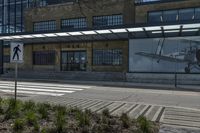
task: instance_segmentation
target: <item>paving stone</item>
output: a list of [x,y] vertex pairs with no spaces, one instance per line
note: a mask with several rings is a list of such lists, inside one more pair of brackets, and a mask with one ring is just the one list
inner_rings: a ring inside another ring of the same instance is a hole
[[188,128],[183,127],[179,126],[180,127],[176,126],[171,126],[165,125],[161,125],[159,132],[160,133],[200,133],[200,129]]
[[133,109],[129,114],[129,116],[133,118],[137,117],[137,116],[140,112],[140,111],[146,107],[148,105],[139,105],[139,106]]
[[[107,106],[106,107],[107,110],[108,108],[110,112],[112,112],[116,109],[125,104],[123,103],[116,102]],[[102,112],[105,108],[103,108],[99,110],[96,112],[98,113]]]
[[184,126],[189,127],[200,128],[200,123],[199,122],[195,122],[180,120],[170,120],[172,119],[168,120],[170,119],[164,119],[162,123],[165,124],[171,125]]
[[151,107],[147,113],[145,114],[145,118],[146,116],[148,120],[152,120],[154,116],[156,113],[156,112],[159,108],[159,106],[151,106]]
[[111,113],[113,115],[121,115],[122,113],[126,113],[132,109],[133,108],[137,106],[139,104],[127,103],[125,104],[116,110]]
[[109,105],[114,103],[112,102],[102,102],[102,103],[96,106],[91,107],[90,109],[95,112],[102,109],[107,107]]

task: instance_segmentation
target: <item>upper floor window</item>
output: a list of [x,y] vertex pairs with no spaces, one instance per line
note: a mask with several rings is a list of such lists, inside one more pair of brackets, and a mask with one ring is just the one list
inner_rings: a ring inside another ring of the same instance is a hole
[[162,18],[162,12],[151,12],[153,13],[149,13],[149,21],[152,22],[159,22],[163,21]]
[[163,14],[163,21],[166,22],[173,22],[178,20],[178,11],[176,10],[171,10],[169,11],[164,11]]
[[61,22],[61,27],[62,29],[77,28],[87,28],[87,23],[86,18],[75,18],[73,19],[63,19]]
[[71,3],[78,2],[78,0],[27,0],[28,4],[28,6],[29,8],[34,7],[44,7],[45,6],[58,4],[65,3]]
[[53,21],[47,21],[39,22],[35,22],[33,26],[34,27],[34,31],[37,31],[35,32],[40,31],[51,31],[56,30],[56,21],[52,20]]
[[97,16],[93,17],[93,26],[96,27],[112,26],[121,25],[123,24],[123,16],[121,15],[113,15],[109,16]]
[[200,20],[200,8],[195,8],[195,19],[196,19]]
[[181,21],[185,21],[200,20],[200,8],[187,8],[185,9],[170,10],[164,11],[157,11],[149,12],[148,15],[148,21],[151,22],[172,22]]
[[179,10],[179,20],[193,20],[195,15],[194,9],[192,8],[190,9],[183,9]]

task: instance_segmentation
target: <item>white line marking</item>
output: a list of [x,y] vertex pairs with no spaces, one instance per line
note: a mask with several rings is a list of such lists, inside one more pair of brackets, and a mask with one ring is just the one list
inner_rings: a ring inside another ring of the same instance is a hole
[[[80,89],[68,88],[60,88],[52,87],[54,88],[50,87],[34,87],[26,86],[28,87],[25,86],[21,87],[20,85],[16,86],[20,89],[23,88],[24,90],[24,88],[29,90],[30,88],[30,90],[33,89],[49,90],[59,90],[57,91],[61,90],[60,91],[70,90],[75,91],[80,91],[84,89]],[[10,89],[15,87],[13,86],[0,86],[0,88],[5,89]]]
[[[17,88],[17,90],[21,90],[30,91],[35,91],[48,92],[53,92],[66,93],[72,93],[75,91],[70,91],[64,90],[66,91],[62,90],[51,90],[45,89],[41,89],[35,88],[37,89],[27,88]],[[2,89],[6,90],[4,89],[8,90],[12,90],[14,89],[8,88],[7,89],[5,88]],[[1,88],[0,90],[2,90]]]
[[136,114],[135,119],[136,119],[147,109],[149,105],[145,105],[145,106],[140,112]]
[[[60,93],[55,94],[57,93],[53,93],[39,92],[25,91],[17,91],[17,93],[31,94],[36,95],[44,95],[57,96],[62,96],[65,94],[58,94]],[[14,93],[14,91],[12,90],[1,90],[1,91],[10,93]]]
[[[43,85],[46,86],[44,85],[49,86],[66,87],[70,87],[74,88],[72,87],[79,88],[87,89],[91,88],[91,86],[79,85],[72,85],[60,83],[61,84],[57,83],[53,84],[54,83],[44,83],[36,82],[38,83],[34,82],[18,82],[19,86],[21,84],[28,85],[32,84],[33,85]],[[6,83],[10,84],[13,83],[14,85],[14,82],[10,81],[0,81],[0,83]]]
[[154,107],[153,104],[148,111],[144,114],[145,117],[149,117],[148,116]]
[[163,107],[159,107],[159,108],[152,119],[152,121],[156,121],[157,118]]

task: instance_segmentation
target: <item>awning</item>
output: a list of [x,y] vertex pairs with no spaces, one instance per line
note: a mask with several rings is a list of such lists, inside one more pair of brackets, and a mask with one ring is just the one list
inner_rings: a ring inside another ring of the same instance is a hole
[[175,24],[152,25],[148,25],[142,24],[144,25],[124,26],[117,27],[98,29],[88,29],[72,31],[62,31],[42,32],[22,33],[8,34],[0,35],[0,40],[9,41],[22,41],[25,43],[31,43],[52,42],[66,42],[85,41],[89,41],[110,40],[124,40],[142,38],[153,38],[168,37],[172,37],[193,36],[199,36],[200,34],[200,21],[199,23],[195,23]]

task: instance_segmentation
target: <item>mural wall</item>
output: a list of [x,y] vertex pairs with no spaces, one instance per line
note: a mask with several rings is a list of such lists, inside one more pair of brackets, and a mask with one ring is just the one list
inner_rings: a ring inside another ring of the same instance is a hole
[[173,72],[190,73],[200,73],[200,42],[190,38],[184,39],[186,38],[169,38],[165,39],[161,38],[158,38],[154,39],[137,39],[129,40],[129,72],[168,72],[175,73]]

